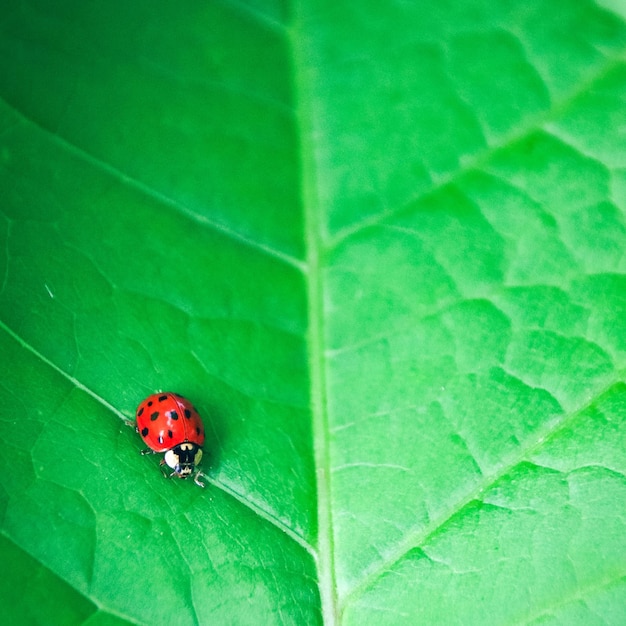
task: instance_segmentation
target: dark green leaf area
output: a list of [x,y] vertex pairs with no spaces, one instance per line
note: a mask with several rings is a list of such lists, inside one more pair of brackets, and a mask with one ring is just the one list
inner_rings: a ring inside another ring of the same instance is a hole
[[5,600],[0,611],[4,624],[28,624],[34,626],[43,626],[50,623],[51,615],[57,623],[70,624],[82,623],[97,611],[96,607],[87,599],[35,559],[4,536],[0,536],[0,553],[3,559],[4,574],[0,579],[0,593]]
[[[299,210],[297,140],[294,131],[286,42],[280,30],[259,26],[259,21],[236,7],[221,3],[192,3],[185,12],[166,2],[110,3],[103,9],[71,0],[60,6],[38,2],[22,11],[7,10],[0,29],[0,55],[13,69],[0,73],[0,83],[5,101],[41,126],[118,172],[131,184],[201,221],[205,220],[303,258],[302,218]],[[20,41],[29,41],[32,45],[20,46]],[[28,74],[30,81],[19,79]]]
[[[303,283],[296,262],[288,257],[285,264],[278,251],[267,253],[253,243],[247,246],[157,197],[148,195],[70,151],[54,138],[35,132],[33,126],[23,121],[12,126],[3,139],[7,159],[0,171],[0,180],[7,194],[4,213],[12,228],[5,261],[17,278],[5,287],[21,291],[3,293],[4,300],[14,297],[14,304],[20,305],[28,289],[48,305],[47,316],[60,319],[61,311],[53,315],[54,298],[88,313],[107,297],[113,306],[120,295],[136,296],[144,306],[135,313],[148,315],[153,307],[161,303],[188,316],[213,319],[241,319],[269,325],[289,333],[303,333],[306,327]],[[36,175],[46,187],[47,193],[44,197],[28,183]],[[80,273],[72,280],[62,280],[69,265]],[[68,194],[67,180],[79,179],[82,183]],[[25,317],[19,309],[15,316]],[[227,272],[228,282],[221,278]]]
[[[99,403],[33,356],[26,360],[19,344],[4,335],[3,354],[11,360],[20,353],[19,366],[3,383],[4,398],[19,412],[0,416],[8,445],[2,448],[1,467],[7,475],[3,522],[4,535],[49,567],[81,595],[98,598],[99,607],[134,622],[156,623],[163,619],[180,623],[205,623],[217,617],[226,624],[244,599],[251,612],[240,623],[253,624],[255,615],[271,615],[277,603],[283,608],[279,624],[316,623],[319,607],[312,560],[303,542],[295,542],[269,520],[270,513],[256,512],[210,484],[203,491],[191,483],[162,478],[155,457],[141,457],[139,437]],[[16,380],[33,381],[26,388],[28,404],[12,392]],[[239,582],[248,580],[245,589]]]

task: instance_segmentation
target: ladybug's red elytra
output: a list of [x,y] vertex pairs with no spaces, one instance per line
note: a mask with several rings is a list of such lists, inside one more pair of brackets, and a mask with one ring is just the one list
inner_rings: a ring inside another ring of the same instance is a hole
[[163,392],[150,395],[139,404],[136,413],[136,429],[148,447],[141,454],[165,453],[161,463],[161,468],[166,465],[174,471],[168,474],[164,471],[167,477],[177,476],[184,479],[192,476],[197,485],[204,487],[199,477],[204,476],[198,468],[203,454],[202,449],[205,439],[203,422],[198,412],[189,400],[178,394],[171,392]]

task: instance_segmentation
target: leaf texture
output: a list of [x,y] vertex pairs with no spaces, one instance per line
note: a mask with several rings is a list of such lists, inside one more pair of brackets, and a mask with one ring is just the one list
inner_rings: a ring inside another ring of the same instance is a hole
[[[620,6],[563,0],[519,3],[463,2],[191,2],[184,8],[164,2],[64,2],[9,5],[0,12],[0,333],[4,395],[0,551],[10,574],[0,588],[9,621],[25,614],[28,623],[298,625],[621,624],[626,607],[626,384],[626,142],[626,21]],[[206,420],[208,489],[161,479],[157,459],[139,456],[139,438],[124,425],[143,396],[169,388],[191,397]],[[26,586],[22,604],[11,603],[15,579]]]

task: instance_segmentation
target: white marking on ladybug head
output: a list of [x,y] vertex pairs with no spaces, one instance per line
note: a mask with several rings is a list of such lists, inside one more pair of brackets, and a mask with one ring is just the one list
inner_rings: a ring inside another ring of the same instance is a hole
[[179,462],[179,455],[175,453],[173,449],[165,452],[164,457],[165,462],[170,468],[175,469]]

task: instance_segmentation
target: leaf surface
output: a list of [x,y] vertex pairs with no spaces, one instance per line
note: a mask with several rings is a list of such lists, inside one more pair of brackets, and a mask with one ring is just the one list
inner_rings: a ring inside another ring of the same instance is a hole
[[[0,551],[11,572],[0,589],[9,620],[24,614],[31,623],[323,624],[327,626],[442,624],[621,624],[626,607],[626,385],[626,142],[626,13],[618,3],[362,2],[191,2],[184,8],[164,2],[66,2],[6,6],[0,15],[0,241],[0,322],[4,391]],[[139,437],[123,425],[142,398],[160,388],[191,397],[206,420],[208,489],[161,478],[157,458],[139,456]],[[15,605],[10,580],[25,581],[24,599]]]

